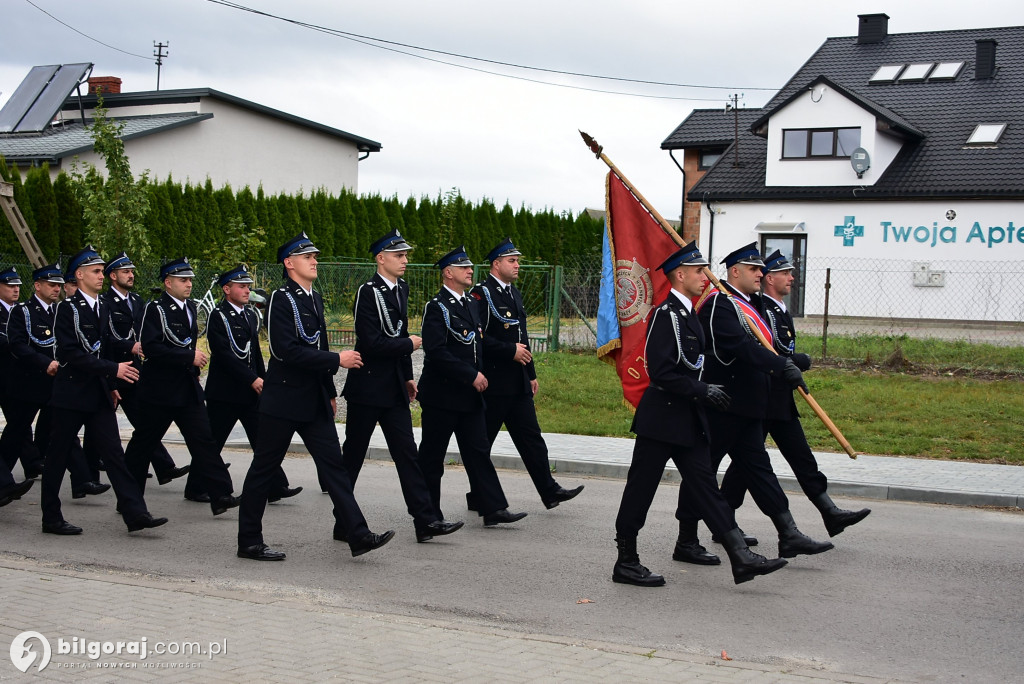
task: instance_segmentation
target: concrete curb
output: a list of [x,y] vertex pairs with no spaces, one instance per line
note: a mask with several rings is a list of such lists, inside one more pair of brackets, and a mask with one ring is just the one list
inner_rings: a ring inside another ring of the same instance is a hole
[[[832,495],[895,501],[963,506],[987,506],[1017,508],[1024,509],[1024,495],[900,486],[872,483],[852,482],[829,479],[829,491]],[[552,455],[550,461],[554,472],[559,474],[584,475],[625,480],[629,467],[628,463],[595,460],[576,460]],[[523,463],[517,454],[494,452],[491,457],[497,469],[526,471]],[[369,460],[391,461],[390,452],[386,448],[371,445],[366,455]],[[779,481],[784,491],[800,494],[802,490],[793,476],[779,475]],[[663,482],[677,483],[682,480],[676,468],[666,468]],[[249,450],[249,443],[244,440],[230,440],[224,448]],[[461,457],[458,451],[448,451],[446,457],[446,463],[461,464]],[[292,441],[291,452],[308,454],[308,450],[300,440]],[[166,442],[170,444],[183,445],[183,440],[168,438]]]

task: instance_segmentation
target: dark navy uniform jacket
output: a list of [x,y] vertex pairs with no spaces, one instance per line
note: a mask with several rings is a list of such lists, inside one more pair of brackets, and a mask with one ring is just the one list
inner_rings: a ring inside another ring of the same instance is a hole
[[[131,341],[131,344],[107,345],[104,350],[105,357],[115,362],[132,361],[136,368],[141,370],[141,363],[131,352],[131,346],[139,340],[145,309],[145,303],[141,296],[133,292],[128,292],[128,299],[123,298],[112,287],[100,295],[100,299],[106,303],[109,314],[107,325],[111,339],[120,342]],[[125,381],[116,380],[117,389],[122,389],[131,385]],[[127,304],[130,299],[131,305]]]
[[362,356],[363,368],[349,370],[342,394],[348,401],[379,407],[390,407],[409,401],[405,383],[413,379],[411,355],[414,349],[408,333],[408,284],[400,278],[394,292],[378,273],[371,280],[361,285],[357,293],[354,306],[356,340],[355,349]]
[[317,291],[308,296],[298,284],[287,278],[285,284],[271,294],[267,315],[271,357],[268,364],[263,393],[260,400],[260,412],[287,420],[307,422],[331,415],[330,402],[337,394],[333,378],[341,364],[338,353],[329,351],[322,298]]
[[671,292],[667,299],[652,312],[649,320],[645,356],[650,382],[638,405],[631,428],[637,435],[683,446],[693,446],[696,437],[703,434],[707,440],[708,428],[704,407],[698,402],[706,395],[706,384],[700,380],[700,358],[704,351],[704,333],[695,313],[689,313],[682,302]]
[[207,333],[211,355],[205,392],[207,400],[255,406],[260,397],[251,387],[255,380],[267,375],[259,343],[259,323],[257,315],[247,304],[240,313],[225,299],[215,308],[210,316]]
[[[764,419],[767,413],[770,377],[774,375],[780,375],[785,365],[785,358],[776,355],[761,345],[740,320],[739,307],[731,302],[725,294],[719,293],[708,298],[698,312],[706,340],[705,363],[702,379],[705,383],[722,385],[732,400],[727,413],[753,418]],[[737,298],[743,296],[733,287],[723,280],[722,286],[729,289]]]
[[189,300],[185,302],[188,312],[178,305],[168,293],[164,293],[146,306],[141,331],[142,350],[145,357],[139,383],[139,398],[154,404],[170,406],[183,406],[204,402],[204,393],[199,381],[200,369],[193,364],[198,334],[196,308],[195,303]]
[[7,334],[10,351],[14,358],[7,383],[11,396],[34,404],[43,405],[48,403],[52,392],[53,378],[45,372],[55,357],[56,342],[53,331],[55,305],[51,305],[48,315],[37,297],[33,295],[27,301],[19,303],[11,310],[7,325]]
[[483,357],[482,329],[475,311],[475,302],[464,307],[445,287],[428,302],[424,314],[422,332],[425,361],[418,387],[419,403],[461,412],[484,409],[484,398],[472,385],[478,373],[484,370]]
[[55,407],[90,412],[105,404],[113,408],[111,393],[118,370],[118,362],[103,357],[106,346],[119,346],[118,352],[123,352],[126,344],[129,352],[133,341],[116,341],[111,338],[109,328],[109,312],[106,302],[98,298],[99,314],[95,312],[81,293],[77,292],[70,298],[58,304],[56,313],[55,328],[57,344],[57,356],[60,366],[54,381],[50,405]]
[[471,292],[484,333],[485,362],[483,371],[488,380],[487,393],[497,395],[509,395],[532,394],[529,382],[537,377],[533,361],[525,365],[513,360],[518,342],[524,344],[529,348],[526,313],[521,294],[515,286],[510,286],[510,292],[506,292],[497,279],[490,275],[485,281],[475,286]]
[[11,356],[9,344],[7,336],[7,324],[10,313],[5,304],[0,304],[0,399],[6,398],[6,394],[8,389],[9,375],[13,365],[13,357]]
[[[756,293],[752,298],[757,306],[762,312],[766,321],[773,332],[773,346],[782,358],[791,357],[795,349],[796,333],[792,315],[769,296]],[[770,385],[770,399],[766,418],[772,420],[790,420],[798,417],[793,389],[779,377],[772,377]]]

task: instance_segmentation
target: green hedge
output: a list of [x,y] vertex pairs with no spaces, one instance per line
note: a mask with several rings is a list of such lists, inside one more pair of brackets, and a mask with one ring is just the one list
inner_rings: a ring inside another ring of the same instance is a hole
[[[147,184],[151,207],[146,222],[153,255],[159,259],[187,255],[198,259],[225,237],[229,219],[237,216],[249,227],[261,226],[266,232],[266,246],[260,254],[250,255],[251,262],[274,261],[276,248],[294,234],[304,230],[321,249],[325,257],[366,258],[371,240],[395,227],[417,248],[413,260],[425,263],[437,258],[441,246],[436,244],[445,196],[410,198],[403,202],[397,196],[357,195],[344,190],[335,196],[322,189],[307,195],[267,195],[261,188],[233,190],[229,185],[216,190],[208,179],[204,185],[184,185],[169,178]],[[451,245],[465,244],[470,257],[481,262],[487,250],[508,234],[530,260],[558,264],[569,258],[599,254],[602,223],[583,212],[577,215],[546,209],[535,211],[525,206],[515,209],[507,203],[500,208],[487,198],[475,204],[453,193]],[[67,175],[62,171],[52,184],[47,166],[29,169],[24,176],[0,158],[0,176],[15,185],[15,198],[47,260],[79,250],[89,232]],[[12,254],[22,251],[5,218],[1,218],[0,253]]]

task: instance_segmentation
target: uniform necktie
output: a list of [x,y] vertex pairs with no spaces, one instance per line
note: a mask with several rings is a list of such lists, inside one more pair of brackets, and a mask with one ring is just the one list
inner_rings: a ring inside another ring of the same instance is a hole
[[461,296],[460,301],[463,307],[467,312],[469,309],[469,303],[467,298],[465,295]]
[[99,310],[98,301],[94,303],[92,309],[97,318],[99,318]]

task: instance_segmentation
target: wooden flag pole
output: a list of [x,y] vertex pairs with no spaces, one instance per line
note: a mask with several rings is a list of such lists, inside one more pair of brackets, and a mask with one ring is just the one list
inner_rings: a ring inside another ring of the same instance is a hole
[[[685,242],[672,227],[603,152],[603,147],[598,144],[596,140],[580,130],[583,140],[596,157],[605,163],[630,191],[658,223],[664,232],[679,246],[684,246]],[[809,392],[801,388],[796,388],[802,397],[852,460],[857,458],[857,454],[838,428]],[[748,325],[762,345],[773,353],[778,354],[771,343],[766,339],[752,319],[744,312],[748,319]],[[715,287],[726,296],[732,296],[708,267],[704,267],[704,272]]]

